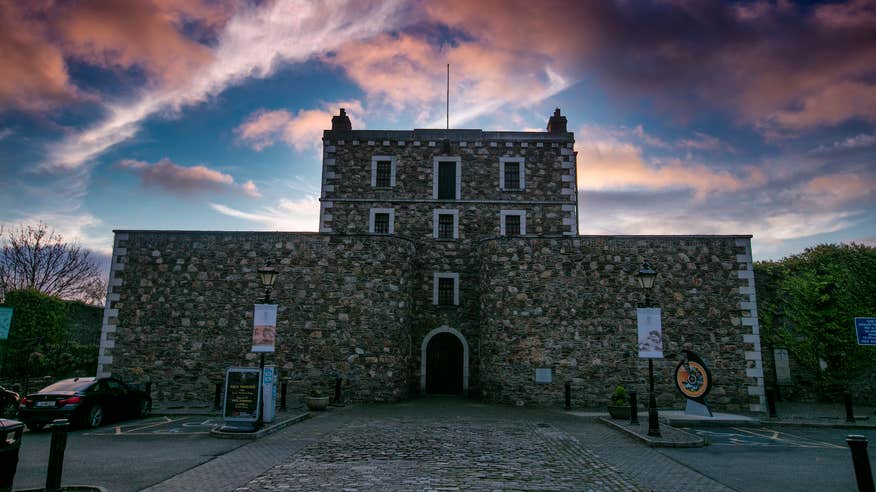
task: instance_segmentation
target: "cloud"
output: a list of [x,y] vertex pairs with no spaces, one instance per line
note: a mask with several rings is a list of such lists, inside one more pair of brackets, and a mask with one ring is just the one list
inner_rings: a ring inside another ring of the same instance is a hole
[[[806,7],[786,2],[630,2],[593,0],[554,4],[551,9],[527,0],[449,0],[429,2],[425,7],[431,20],[463,34],[456,37],[499,52],[522,53],[529,59],[548,60],[553,70],[567,80],[590,80],[620,101],[648,100],[655,111],[683,119],[695,118],[707,109],[720,109],[765,133],[778,136],[853,119],[873,120],[876,110],[873,100],[876,89],[876,38],[872,34],[876,19],[876,5],[870,0],[857,0]],[[408,62],[403,50],[399,63]]]
[[367,93],[370,102],[382,104],[396,112],[404,110],[412,111],[417,122],[430,127],[439,127],[445,125],[446,63],[451,64],[451,125],[459,125],[486,113],[493,112],[504,105],[521,106],[531,105],[567,88],[572,83],[549,57],[538,51],[539,46],[532,46],[527,49],[512,50],[492,44],[490,40],[478,37],[442,43],[422,33],[385,34],[346,43],[324,58],[326,62],[340,66],[353,81]]
[[872,174],[850,174],[834,174],[818,176],[808,181],[803,188],[803,192],[807,194],[809,199],[831,209],[851,203],[862,201],[874,201],[874,190],[876,190],[876,176]]
[[199,67],[178,86],[148,90],[134,101],[106,106],[106,117],[92,127],[71,135],[52,148],[45,167],[78,167],[88,163],[111,147],[136,135],[142,121],[157,114],[172,115],[187,106],[199,103],[246,79],[268,77],[282,64],[305,60],[330,50],[350,40],[372,36],[400,22],[396,17],[398,5],[393,2],[374,4],[370,2],[334,2],[316,3],[303,0],[280,0],[261,7],[239,11],[225,24],[209,62]]
[[77,92],[71,81],[61,50],[46,40],[48,34],[44,26],[27,15],[23,3],[8,1],[0,1],[0,71],[3,75],[0,79],[0,111],[12,108],[30,111],[42,111],[76,98]]
[[263,229],[281,231],[318,231],[319,199],[315,196],[295,200],[281,199],[276,207],[264,207],[255,212],[245,212],[219,203],[209,203],[212,209],[221,214],[239,219],[261,224]]
[[262,196],[256,186],[251,180],[241,184],[237,184],[232,176],[209,168],[203,165],[188,167],[177,165],[165,157],[157,162],[152,164],[143,161],[133,160],[123,160],[118,163],[119,168],[130,170],[140,176],[142,186],[156,188],[183,196],[204,192],[226,192],[230,191],[243,194],[257,199]]
[[360,101],[348,101],[322,104],[324,109],[315,109],[301,110],[295,115],[286,110],[272,110],[260,109],[251,114],[235,131],[239,140],[259,151],[281,140],[292,146],[298,151],[321,147],[323,131],[331,128],[331,122],[332,116],[337,114],[339,108],[345,108],[355,127],[360,130],[364,127],[362,116],[364,112]]
[[703,164],[687,162],[675,158],[646,161],[641,148],[635,145],[620,141],[594,127],[585,127],[577,133],[576,149],[578,153],[578,187],[583,190],[662,189],[693,189],[696,199],[701,200],[710,194],[721,193],[732,193],[744,189],[765,184],[767,178],[761,170],[750,166],[745,168],[743,175],[738,176],[726,171],[714,170]]

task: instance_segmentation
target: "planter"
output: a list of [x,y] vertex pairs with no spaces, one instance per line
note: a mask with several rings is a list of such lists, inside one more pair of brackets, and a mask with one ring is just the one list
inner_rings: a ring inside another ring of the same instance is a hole
[[329,397],[327,396],[325,397],[306,397],[305,403],[308,409],[312,411],[324,411],[328,407],[329,401]]
[[609,405],[608,409],[610,416],[614,419],[629,419],[631,415],[629,405],[621,406],[613,406]]

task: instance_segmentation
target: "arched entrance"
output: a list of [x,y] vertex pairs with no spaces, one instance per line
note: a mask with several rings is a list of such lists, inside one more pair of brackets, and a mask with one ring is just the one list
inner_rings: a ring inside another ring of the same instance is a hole
[[468,390],[469,368],[468,360],[469,354],[469,348],[464,336],[458,331],[452,328],[442,326],[431,331],[424,337],[421,348],[421,392],[428,394],[467,394]]

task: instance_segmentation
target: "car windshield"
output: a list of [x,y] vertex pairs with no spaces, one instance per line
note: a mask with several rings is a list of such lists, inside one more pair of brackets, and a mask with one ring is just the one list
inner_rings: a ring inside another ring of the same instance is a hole
[[46,387],[39,391],[41,393],[68,391],[82,391],[95,382],[93,378],[80,378],[78,379],[71,379],[60,381]]

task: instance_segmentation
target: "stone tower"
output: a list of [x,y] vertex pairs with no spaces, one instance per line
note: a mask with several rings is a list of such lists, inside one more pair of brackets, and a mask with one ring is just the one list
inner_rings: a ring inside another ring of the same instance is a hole
[[414,392],[445,393],[467,393],[478,378],[481,316],[478,247],[483,240],[500,237],[578,236],[576,165],[573,134],[566,131],[566,120],[558,108],[547,124],[548,132],[488,132],[477,129],[392,131],[354,130],[343,108],[323,137],[324,154],[319,232],[346,235],[392,235],[410,239],[416,245],[417,265],[413,277],[411,338],[413,347],[411,372]]

